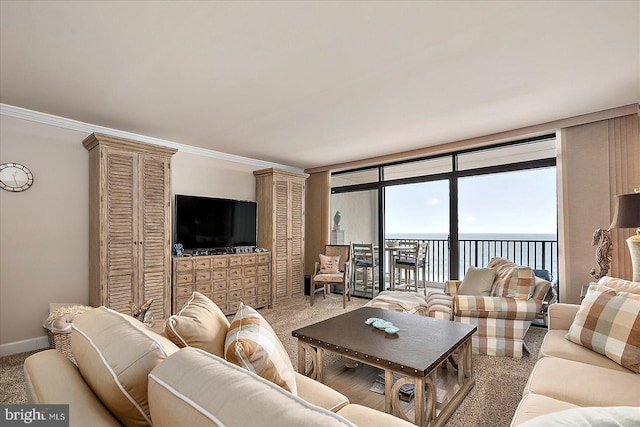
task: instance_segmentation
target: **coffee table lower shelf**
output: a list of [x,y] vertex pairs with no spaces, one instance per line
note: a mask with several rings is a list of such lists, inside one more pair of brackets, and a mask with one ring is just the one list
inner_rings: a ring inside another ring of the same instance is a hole
[[[340,359],[324,367],[324,351],[330,351],[301,340],[298,341],[298,371],[331,387],[347,396],[351,402],[387,412],[421,426],[428,427],[442,426],[457,408],[475,384],[472,367],[471,336],[457,347],[457,360],[452,357],[444,360],[424,377],[407,375],[406,372],[398,372],[403,376],[394,383],[393,378],[394,371],[376,363],[375,358],[366,361],[357,360],[360,366],[348,368]],[[382,368],[385,373],[385,397],[369,390]],[[399,399],[399,388],[405,384],[413,384],[415,388],[414,397],[410,403]],[[307,356],[311,362],[310,370],[306,370]],[[353,366],[353,359],[345,359],[347,365]]]

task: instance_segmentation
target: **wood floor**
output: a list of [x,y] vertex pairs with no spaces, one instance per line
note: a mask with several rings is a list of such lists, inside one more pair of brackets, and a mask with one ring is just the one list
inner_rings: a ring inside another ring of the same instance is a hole
[[[330,363],[325,362],[324,370],[325,384],[345,395],[351,403],[358,404],[382,411],[386,410],[384,395],[373,392],[370,388],[378,376],[383,370],[361,363],[355,368],[347,368],[342,358],[337,358]],[[448,370],[439,368],[437,375],[437,386],[438,408],[444,406],[457,391],[459,387],[457,381],[457,370],[449,366]],[[401,402],[402,409],[410,419],[414,419],[413,400],[409,402]]]

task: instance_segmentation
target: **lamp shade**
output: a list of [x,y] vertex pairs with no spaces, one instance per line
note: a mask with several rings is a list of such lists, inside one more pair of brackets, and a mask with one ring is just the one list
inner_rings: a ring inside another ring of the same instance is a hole
[[616,195],[615,198],[615,211],[613,219],[609,229],[618,228],[635,228],[640,227],[640,193],[630,193],[632,194]]

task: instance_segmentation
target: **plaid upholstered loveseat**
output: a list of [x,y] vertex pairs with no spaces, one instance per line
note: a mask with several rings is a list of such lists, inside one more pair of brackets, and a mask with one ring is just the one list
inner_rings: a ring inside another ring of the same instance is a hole
[[495,275],[489,296],[466,295],[457,294],[461,281],[446,281],[444,293],[430,293],[427,304],[430,317],[477,325],[477,331],[473,337],[473,354],[481,354],[522,358],[525,347],[523,339],[532,321],[541,310],[543,300],[550,286],[549,282],[534,275],[531,268],[519,265],[502,258],[493,258],[486,268],[495,269]]

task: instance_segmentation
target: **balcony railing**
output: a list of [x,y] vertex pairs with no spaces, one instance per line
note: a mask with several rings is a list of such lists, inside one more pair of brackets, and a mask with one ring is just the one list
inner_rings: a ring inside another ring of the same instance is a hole
[[[462,278],[470,266],[483,267],[494,257],[502,257],[521,265],[528,266],[535,269],[544,269],[549,271],[552,277],[557,277],[557,240],[515,240],[497,239],[467,240],[459,240],[459,266],[458,277]],[[424,242],[428,245],[426,280],[431,283],[442,283],[449,280],[449,241],[445,239],[385,239],[385,248],[389,240],[399,241],[399,245],[408,240]],[[385,268],[385,277],[389,277],[389,266],[387,261]]]

